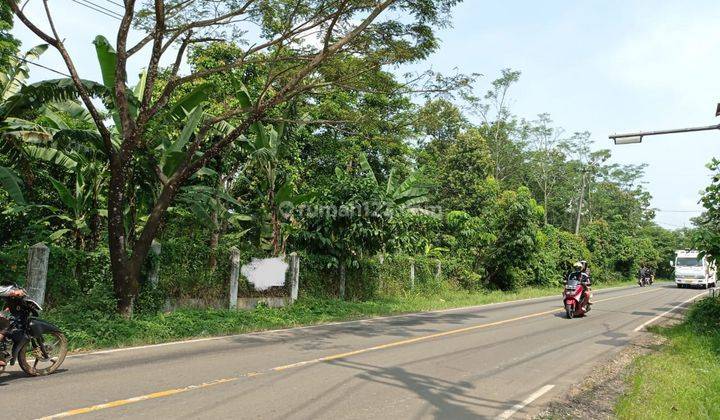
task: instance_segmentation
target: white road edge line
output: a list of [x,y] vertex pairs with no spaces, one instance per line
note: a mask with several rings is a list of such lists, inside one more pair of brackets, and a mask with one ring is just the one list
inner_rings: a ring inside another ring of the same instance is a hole
[[632,332],[638,332],[647,326],[674,311],[680,307],[708,293],[708,291],[695,295],[679,304],[667,311],[649,320],[635,328]]
[[531,403],[545,394],[555,387],[555,385],[550,384],[542,387],[527,398],[526,399],[500,414],[496,419],[505,420],[510,419],[511,417]]
[[[468,306],[464,307],[425,311],[386,316],[372,317],[355,320],[324,323],[302,326],[251,332],[236,334],[192,339],[162,343],[94,351],[69,354],[66,358],[86,357],[88,356],[109,354],[130,351],[157,348],[177,345],[209,342],[243,336],[269,334],[288,331],[309,329],[348,324],[379,321],[396,318],[458,311],[495,306],[546,299],[550,300],[556,297],[555,295],[538,297]],[[634,286],[620,286],[598,289],[596,293],[621,289],[629,289]]]

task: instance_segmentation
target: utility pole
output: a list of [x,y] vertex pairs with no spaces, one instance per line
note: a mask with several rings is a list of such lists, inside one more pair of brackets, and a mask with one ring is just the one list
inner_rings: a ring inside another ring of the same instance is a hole
[[576,221],[575,232],[576,235],[579,234],[581,219],[582,210],[584,198],[584,194],[586,186],[586,180],[588,172],[586,168],[583,172],[580,195],[578,205]]

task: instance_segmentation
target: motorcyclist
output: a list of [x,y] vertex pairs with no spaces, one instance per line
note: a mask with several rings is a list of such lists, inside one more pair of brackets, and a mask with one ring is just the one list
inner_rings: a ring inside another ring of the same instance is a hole
[[589,280],[590,276],[590,272],[589,267],[587,261],[583,260],[579,262],[582,266],[582,272],[586,274]]
[[573,266],[573,273],[569,276],[573,276],[577,277],[584,290],[587,301],[588,306],[592,305],[590,289],[591,281],[590,281],[588,265],[586,261],[578,261]]
[[649,278],[651,284],[652,282],[652,272],[651,268],[643,264],[640,270],[639,271],[639,284],[645,278]]
[[[16,288],[13,286],[0,286],[0,298],[15,297],[21,297],[25,295],[25,292],[21,289]],[[9,324],[8,320],[0,314],[0,343],[4,340]],[[0,367],[3,367],[7,364],[0,358]]]

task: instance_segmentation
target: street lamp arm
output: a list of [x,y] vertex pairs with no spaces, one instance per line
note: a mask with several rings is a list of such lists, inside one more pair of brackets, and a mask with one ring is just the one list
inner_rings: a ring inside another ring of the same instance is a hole
[[679,133],[695,132],[700,131],[716,130],[720,129],[720,123],[715,125],[705,126],[699,127],[695,127],[676,129],[649,131],[633,133],[619,134],[613,134],[608,137],[613,140],[618,139],[632,137],[642,137],[654,135],[659,135]]

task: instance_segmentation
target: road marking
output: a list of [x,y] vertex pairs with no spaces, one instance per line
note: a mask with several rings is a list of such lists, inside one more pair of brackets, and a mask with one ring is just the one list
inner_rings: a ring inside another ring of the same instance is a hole
[[705,295],[709,291],[704,291],[706,292],[701,293],[690,298],[679,304],[667,311],[647,321],[636,328],[632,331],[637,332],[661,318],[674,311],[678,308],[696,299],[701,296]]
[[521,402],[515,405],[498,416],[497,419],[507,420],[511,418],[515,414],[540,397],[548,392],[556,386],[554,385],[545,385]]
[[[91,412],[169,396],[238,380],[242,378],[252,377],[272,372],[276,372],[339,359],[374,351],[396,347],[409,344],[481,329],[554,313],[564,312],[564,309],[554,309],[518,317],[446,331],[388,343],[343,353],[336,354],[294,363],[275,367],[263,371],[247,373],[235,377],[222,379],[201,384],[143,395],[135,397],[68,411],[41,418],[41,420],[45,420],[68,417]],[[656,288],[635,293],[598,300],[594,303],[602,302],[658,291],[663,289]]]
[[74,416],[88,413],[105,409],[112,408],[148,400],[166,397],[198,389],[206,388],[217,385],[238,380],[241,377],[220,379],[196,385],[192,385],[181,388],[172,389],[144,395],[127,399],[114,401],[107,403],[72,410],[44,417],[39,420],[48,420]]
[[[169,346],[207,342],[229,339],[237,337],[246,336],[270,334],[282,332],[293,331],[349,324],[379,321],[396,318],[418,316],[431,314],[452,312],[496,306],[540,300],[550,300],[557,297],[554,295],[514,300],[461,307],[400,314],[394,315],[373,317],[347,321],[341,321],[302,326],[251,332],[213,337],[199,338],[161,343],[104,350],[72,354],[69,355],[65,358],[74,358],[117,353],[131,351],[165,347]],[[616,290],[629,289],[634,286],[618,286],[606,288],[597,289],[598,293]]]

